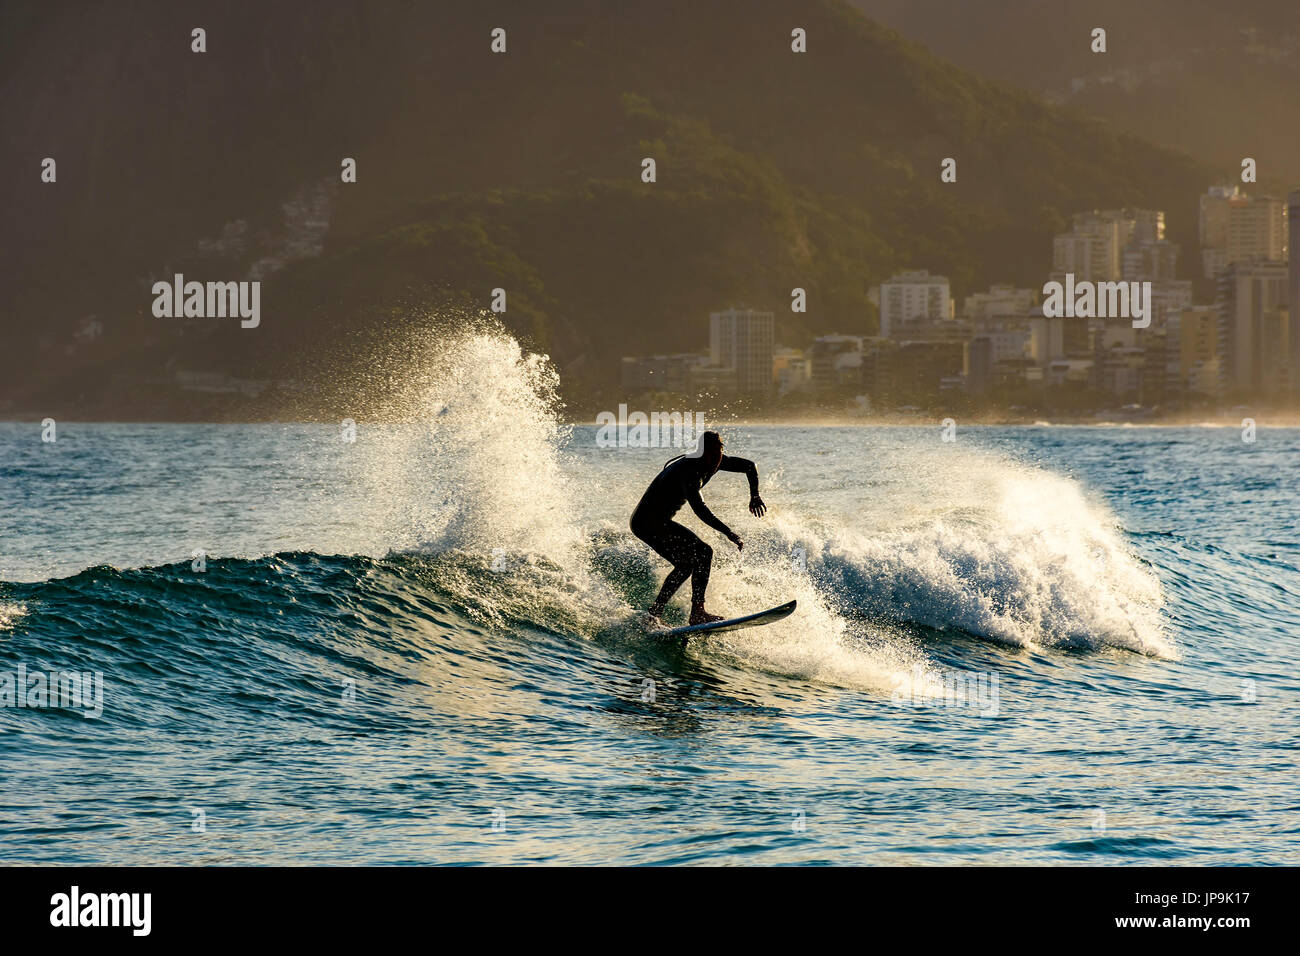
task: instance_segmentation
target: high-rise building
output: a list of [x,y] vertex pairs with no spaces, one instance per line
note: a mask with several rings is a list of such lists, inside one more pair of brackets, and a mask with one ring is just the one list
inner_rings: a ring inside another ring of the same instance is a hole
[[992,382],[992,370],[994,362],[993,347],[990,337],[986,335],[976,335],[965,344],[963,370],[967,393],[974,395],[983,395],[990,389]]
[[995,363],[1024,358],[1028,352],[1031,334],[1027,326],[1023,328],[990,330],[978,334],[989,342],[990,362]]
[[1202,247],[1213,246],[1225,246],[1228,228],[1228,210],[1232,202],[1244,200],[1247,198],[1237,185],[1211,186],[1200,198],[1199,229],[1199,241]]
[[1116,224],[1111,224],[1094,232],[1060,234],[1053,239],[1052,281],[1063,282],[1066,274],[1073,274],[1076,281],[1113,281],[1119,279],[1121,273],[1119,233]]
[[966,297],[962,317],[979,328],[983,328],[1003,317],[1026,315],[1035,304],[1037,297],[1036,289],[1020,288],[1008,285],[994,285],[986,292],[975,293]]
[[1300,189],[1290,192],[1288,200],[1289,238],[1289,273],[1288,324],[1290,381],[1292,394],[1300,394]]
[[826,335],[815,339],[808,353],[810,365],[810,378],[813,388],[828,389],[851,383],[856,376],[859,380],[865,341],[862,336]]
[[1174,377],[1180,392],[1208,395],[1216,394],[1222,387],[1219,351],[1219,318],[1217,310],[1207,305],[1184,309],[1171,323],[1171,338],[1169,343],[1174,354]]
[[963,371],[966,391],[973,395],[983,395],[997,384],[999,378],[1005,378],[1007,370],[1021,366],[1031,361],[1028,355],[1031,337],[1031,332],[1027,329],[995,330],[974,334],[966,343]]
[[792,348],[781,348],[774,351],[773,366],[773,376],[779,396],[808,387],[811,382],[811,359],[805,355],[802,349]]
[[898,338],[920,326],[953,319],[953,303],[947,278],[921,270],[899,273],[880,285],[879,300],[881,337]]
[[1165,241],[1165,223],[1163,211],[1142,209],[1122,210],[1126,218],[1131,218],[1134,224],[1129,238],[1130,242],[1160,242]]
[[1293,375],[1289,359],[1289,313],[1286,307],[1275,307],[1266,310],[1260,317],[1258,353],[1258,392],[1271,396],[1282,396],[1289,391]]
[[944,379],[959,383],[962,374],[965,354],[965,343],[961,341],[909,341],[901,344],[890,368],[890,390],[894,400],[901,403],[923,405],[936,401],[944,389]]
[[1287,245],[1287,204],[1274,197],[1250,197],[1234,186],[1211,187],[1200,199],[1200,237],[1205,277],[1212,278],[1232,264],[1256,259],[1277,261],[1284,259]]
[[1146,281],[1159,282],[1176,280],[1176,275],[1179,246],[1166,240],[1135,239],[1126,246],[1122,253],[1122,279],[1126,281]]
[[1219,318],[1219,353],[1222,358],[1221,376],[1225,390],[1251,394],[1258,394],[1273,390],[1279,378],[1288,374],[1287,368],[1275,368],[1277,356],[1268,354],[1281,348],[1288,354],[1290,343],[1282,340],[1278,327],[1287,304],[1289,276],[1286,263],[1281,262],[1254,261],[1230,264],[1220,277],[1216,301]]
[[1276,261],[1285,259],[1286,240],[1286,207],[1282,200],[1272,197],[1263,197],[1230,205],[1227,245],[1229,262],[1245,261],[1256,258]]
[[[1062,317],[1046,317],[1039,315],[1029,319],[1029,329],[1030,333],[1026,353],[1038,366],[1047,366],[1051,361],[1064,357],[1065,353],[1064,334],[1066,320]],[[1069,320],[1077,323],[1082,320]]]
[[[1111,209],[1082,212],[1072,216],[1071,232],[1057,235],[1053,240],[1052,281],[1063,281],[1066,274],[1073,274],[1076,281],[1115,281],[1122,278],[1125,270],[1123,253],[1131,243],[1145,244],[1156,250],[1159,258],[1156,265],[1164,265],[1170,253],[1164,241],[1165,225],[1163,211],[1142,209]],[[1139,258],[1132,263],[1134,268],[1141,268],[1143,264]],[[1169,277],[1172,278],[1172,263],[1168,263]],[[1176,263],[1176,247],[1172,253]]]
[[1172,281],[1153,282],[1151,289],[1150,310],[1151,327],[1159,328],[1165,326],[1169,315],[1178,313],[1192,306],[1193,302],[1192,282],[1188,280],[1175,280]]
[[710,348],[712,365],[719,368],[731,368],[735,370],[737,392],[758,396],[768,396],[773,388],[774,313],[732,308],[710,314]]

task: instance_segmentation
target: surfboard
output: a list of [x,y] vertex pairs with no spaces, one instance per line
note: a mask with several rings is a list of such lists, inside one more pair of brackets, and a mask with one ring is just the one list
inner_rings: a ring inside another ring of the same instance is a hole
[[794,612],[797,602],[793,600],[788,603],[749,615],[707,623],[683,626],[674,628],[651,631],[650,636],[656,638],[686,638],[697,635],[716,634],[756,626],[765,625],[786,618]]

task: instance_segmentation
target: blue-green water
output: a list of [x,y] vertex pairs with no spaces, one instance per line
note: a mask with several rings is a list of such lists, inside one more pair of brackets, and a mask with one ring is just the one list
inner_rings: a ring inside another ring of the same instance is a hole
[[[757,460],[770,515],[748,517],[743,477],[717,475],[704,497],[748,542],[743,555],[685,516],[716,549],[711,609],[739,614],[797,597],[800,611],[780,624],[679,647],[655,646],[634,625],[667,568],[627,532],[626,519],[644,485],[673,450],[598,448],[595,428],[560,429],[543,410],[507,396],[406,426],[360,427],[352,444],[334,426],[61,425],[52,444],[35,424],[0,424],[0,672],[45,669],[103,673],[102,715],[49,706],[0,709],[0,861],[83,863],[1300,863],[1300,791],[1297,774],[1300,431],[1261,427],[1254,444],[1225,428],[960,428],[951,444],[934,428],[740,426],[724,429],[729,452]],[[967,700],[955,698],[954,674],[973,681]]]

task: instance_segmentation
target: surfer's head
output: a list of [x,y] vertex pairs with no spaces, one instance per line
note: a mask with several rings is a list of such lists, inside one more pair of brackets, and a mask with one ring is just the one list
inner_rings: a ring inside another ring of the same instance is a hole
[[715,431],[705,431],[700,442],[702,464],[706,475],[711,475],[717,472],[720,466],[723,455],[723,442],[719,434]]

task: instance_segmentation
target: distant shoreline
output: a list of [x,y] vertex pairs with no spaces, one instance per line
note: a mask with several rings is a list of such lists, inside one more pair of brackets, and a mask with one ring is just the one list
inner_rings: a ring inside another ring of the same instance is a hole
[[[958,428],[1033,427],[1072,427],[1117,428],[1152,427],[1177,428],[1195,427],[1241,428],[1243,419],[1251,417],[1259,428],[1300,428],[1300,413],[1243,412],[1143,418],[1069,416],[1065,417],[963,418],[958,415],[921,414],[892,416],[816,414],[773,416],[758,415],[716,419],[704,416],[708,427],[727,428],[760,426],[859,427],[938,427],[945,418],[953,418]],[[57,424],[222,425],[338,425],[342,418],[317,416],[276,418],[272,417],[163,417],[153,418],[101,416],[95,417],[63,416],[56,414],[17,413],[0,417],[0,424],[39,426],[46,417],[53,418]],[[559,423],[566,427],[598,427],[594,416],[564,417]],[[358,424],[385,425],[414,424],[419,422],[361,416],[355,418]]]

